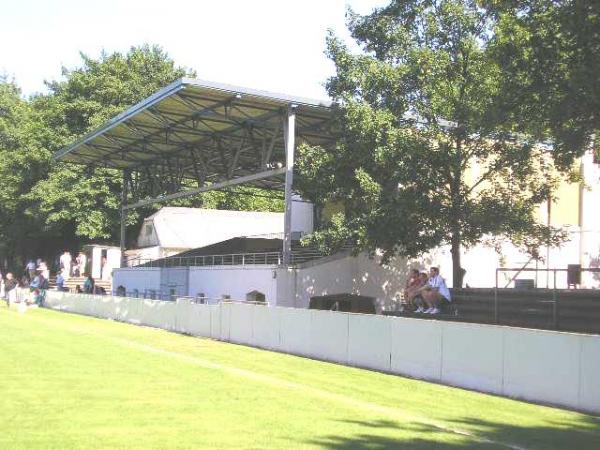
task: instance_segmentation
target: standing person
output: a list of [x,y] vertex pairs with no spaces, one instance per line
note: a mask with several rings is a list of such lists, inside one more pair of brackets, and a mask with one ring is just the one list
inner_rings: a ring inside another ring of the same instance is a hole
[[109,264],[105,255],[102,259],[101,264],[102,262],[101,279],[104,280],[110,280],[112,276],[112,272],[113,268],[111,264]]
[[61,267],[64,279],[67,280],[70,278],[71,274],[71,262],[72,260],[70,252],[65,250],[63,254],[60,258],[60,267]]
[[38,270],[43,276],[46,280],[48,280],[50,276],[50,273],[46,262],[42,260],[39,264],[38,266]]
[[29,281],[31,281],[36,275],[36,265],[35,260],[31,259],[27,262],[26,267],[26,277],[27,275]]
[[86,272],[87,257],[86,256],[83,252],[79,252],[77,259],[79,270],[80,276],[84,276]]
[[450,293],[445,281],[441,276],[437,267],[430,267],[430,276],[427,287],[422,290],[421,293],[422,297],[429,307],[425,312],[428,314],[436,314],[440,313],[442,302],[451,303],[451,298]]

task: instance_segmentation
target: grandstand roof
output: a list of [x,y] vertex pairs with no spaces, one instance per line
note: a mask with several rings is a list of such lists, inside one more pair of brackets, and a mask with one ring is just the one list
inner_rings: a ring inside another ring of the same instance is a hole
[[[103,125],[55,154],[54,158],[62,161],[108,168],[140,170],[158,165],[177,166],[177,176],[211,183],[285,166],[285,154],[283,113],[290,107],[295,107],[297,141],[323,146],[334,141],[334,135],[331,128],[332,108],[331,102],[303,98],[201,80],[182,78],[128,109]],[[257,185],[268,187],[264,180],[254,180]],[[283,178],[279,172],[279,182]]]

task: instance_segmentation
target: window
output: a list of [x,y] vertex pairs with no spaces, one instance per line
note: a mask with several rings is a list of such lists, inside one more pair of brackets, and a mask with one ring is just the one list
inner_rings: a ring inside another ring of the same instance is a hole
[[145,227],[145,235],[148,236],[152,235],[152,231],[153,227],[152,224],[146,224]]

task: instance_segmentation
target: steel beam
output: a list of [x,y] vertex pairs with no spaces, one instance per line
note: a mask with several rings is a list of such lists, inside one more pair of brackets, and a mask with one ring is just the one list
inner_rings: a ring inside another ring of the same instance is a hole
[[150,199],[142,200],[132,204],[124,206],[124,209],[128,210],[161,202],[196,195],[200,193],[221,189],[228,187],[233,186],[286,174],[286,168],[281,168],[248,175],[220,182],[213,183],[213,184],[190,190],[183,191],[172,194],[157,197]]
[[126,259],[125,255],[126,245],[126,229],[127,209],[128,185],[128,181],[130,174],[129,169],[125,169],[123,172],[122,190],[121,197],[120,238],[120,246],[121,256],[120,267],[122,268],[126,266]]
[[294,162],[296,122],[296,105],[290,105],[287,110],[287,119],[285,125],[285,151],[286,155],[285,178],[285,202],[284,225],[283,254],[283,266],[289,266],[291,262],[292,238],[292,192],[293,178]]

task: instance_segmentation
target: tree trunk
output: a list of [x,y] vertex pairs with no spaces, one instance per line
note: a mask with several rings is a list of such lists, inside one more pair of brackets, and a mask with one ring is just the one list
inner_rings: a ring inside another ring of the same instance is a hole
[[453,288],[462,288],[463,284],[464,272],[463,268],[461,266],[461,239],[460,232],[456,232],[452,234],[451,241],[451,249],[453,272]]

